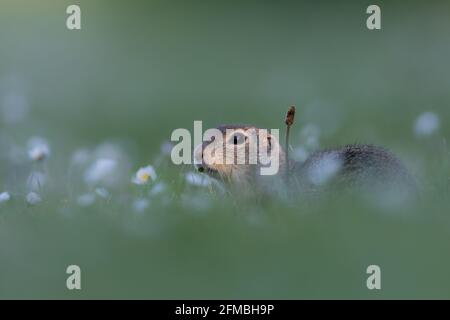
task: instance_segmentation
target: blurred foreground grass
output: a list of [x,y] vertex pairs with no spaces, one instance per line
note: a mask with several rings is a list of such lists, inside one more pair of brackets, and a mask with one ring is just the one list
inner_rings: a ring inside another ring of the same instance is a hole
[[[407,11],[400,3],[380,2],[383,12],[383,31],[370,33],[365,27],[365,5],[358,2],[337,3],[234,3],[185,5],[156,1],[127,5],[119,1],[81,1],[84,28],[78,33],[65,30],[65,8],[71,1],[3,1],[0,13],[0,109],[0,192],[9,190],[13,199],[0,205],[0,298],[287,298],[450,298],[450,220],[449,213],[450,165],[448,120],[450,116],[449,4],[443,1],[409,3]],[[392,208],[383,203],[368,203],[354,199],[337,199],[316,204],[269,202],[263,206],[251,203],[237,203],[205,188],[185,185],[185,173],[192,169],[172,166],[169,159],[161,155],[160,146],[178,126],[191,129],[193,120],[204,120],[205,127],[225,123],[250,123],[269,128],[280,127],[286,107],[295,103],[299,111],[292,141],[295,148],[301,151],[355,142],[377,143],[397,152],[417,178],[424,193],[418,203]],[[86,185],[83,178],[86,168],[72,167],[75,151],[88,152],[91,162],[100,154],[117,154],[122,165],[106,185]],[[35,134],[47,138],[53,151],[45,165],[35,165],[26,159],[26,142]],[[154,165],[160,182],[166,183],[164,191],[150,196],[152,188],[131,185],[132,172],[148,164]],[[414,132],[415,119],[428,110],[439,116],[440,128],[423,137]],[[29,176],[32,171],[45,172],[47,183],[37,188],[43,202],[31,207],[24,199],[30,189]],[[67,265],[76,264],[82,268],[82,291],[70,293],[65,286]],[[366,269],[369,264],[381,265],[382,291],[366,290]],[[93,193],[95,201],[81,206],[79,196]],[[106,199],[94,192],[97,187],[107,188]],[[313,128],[313,142],[303,131],[305,127]]]

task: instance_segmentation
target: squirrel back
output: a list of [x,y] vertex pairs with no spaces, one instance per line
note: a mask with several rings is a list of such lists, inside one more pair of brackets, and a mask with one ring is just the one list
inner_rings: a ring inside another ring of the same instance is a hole
[[342,147],[318,151],[309,156],[304,162],[292,162],[290,169],[291,172],[289,180],[290,185],[304,193],[308,194],[327,191],[328,190],[343,190],[362,191],[384,193],[395,191],[399,193],[415,194],[417,190],[416,183],[404,165],[395,155],[383,148],[371,145],[347,145]]

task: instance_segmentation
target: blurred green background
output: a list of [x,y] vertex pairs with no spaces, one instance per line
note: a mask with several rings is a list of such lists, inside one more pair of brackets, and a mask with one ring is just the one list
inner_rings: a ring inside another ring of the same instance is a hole
[[[2,108],[0,125],[0,192],[8,190],[14,194],[12,201],[0,204],[0,298],[202,298],[206,299],[391,298],[450,298],[450,226],[449,207],[450,155],[446,142],[450,134],[447,122],[450,115],[450,3],[446,1],[376,1],[382,12],[382,30],[370,32],[366,27],[368,1],[202,1],[46,1],[2,0],[0,7],[0,99],[13,93],[26,114],[20,120],[7,118],[17,110]],[[74,150],[94,147],[105,142],[121,144],[127,155],[130,172],[159,158],[161,145],[179,127],[191,129],[195,120],[203,120],[205,128],[224,123],[249,123],[268,128],[280,128],[287,107],[294,103],[298,109],[292,144],[298,147],[302,128],[311,123],[320,128],[320,147],[357,142],[379,144],[390,148],[404,160],[419,182],[424,193],[419,203],[388,210],[381,204],[370,204],[347,198],[315,205],[287,204],[274,200],[262,205],[250,203],[236,205],[231,199],[209,193],[207,189],[189,190],[178,182],[189,169],[171,166],[167,157],[157,169],[160,178],[169,185],[167,201],[154,199],[143,214],[132,213],[129,199],[143,192],[128,184],[110,190],[111,199],[86,208],[78,207],[74,197],[84,190],[70,179],[68,163]],[[7,145],[23,146],[35,134],[47,138],[53,150],[46,167],[52,183],[42,192],[43,202],[33,208],[24,204],[25,182],[18,177],[31,166],[10,163]],[[440,118],[440,128],[434,134],[419,138],[414,132],[416,117],[429,110]],[[82,291],[68,291],[65,286],[67,265],[76,264],[82,268]],[[81,5],[83,29],[69,32],[66,27],[66,7],[71,4]],[[381,265],[382,291],[369,291],[366,287],[366,267],[371,264]],[[186,197],[198,197],[203,202],[185,206]]]

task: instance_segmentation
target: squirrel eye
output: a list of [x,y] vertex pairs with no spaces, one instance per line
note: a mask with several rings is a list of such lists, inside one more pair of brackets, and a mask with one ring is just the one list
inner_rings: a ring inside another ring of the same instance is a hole
[[241,133],[236,133],[232,135],[229,140],[231,144],[238,145],[244,143],[246,139],[245,135],[244,135]]

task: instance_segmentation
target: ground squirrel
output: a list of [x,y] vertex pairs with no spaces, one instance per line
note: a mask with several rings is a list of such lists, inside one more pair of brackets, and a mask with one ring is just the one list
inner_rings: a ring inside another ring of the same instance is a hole
[[[332,190],[368,191],[372,193],[375,191],[391,195],[393,191],[397,195],[411,194],[415,187],[415,183],[408,171],[399,159],[384,148],[370,145],[353,145],[318,151],[312,154],[303,162],[299,162],[288,159],[277,138],[268,133],[263,139],[254,133],[258,133],[262,130],[254,126],[242,125],[224,125],[217,128],[222,134],[223,138],[205,142],[195,148],[194,153],[195,165],[198,170],[224,182],[240,194],[255,193],[266,195],[279,194],[284,195],[288,194],[293,198],[303,195],[320,194]],[[260,158],[268,155],[260,152],[260,148],[268,148],[269,152],[274,150],[278,152],[279,169],[276,175],[261,175],[260,171],[261,163],[267,163]],[[234,149],[233,160],[228,164],[223,161],[227,151]],[[253,160],[248,148],[252,142],[257,144],[257,152],[252,156],[258,158]],[[204,153],[208,147],[210,152]]]

